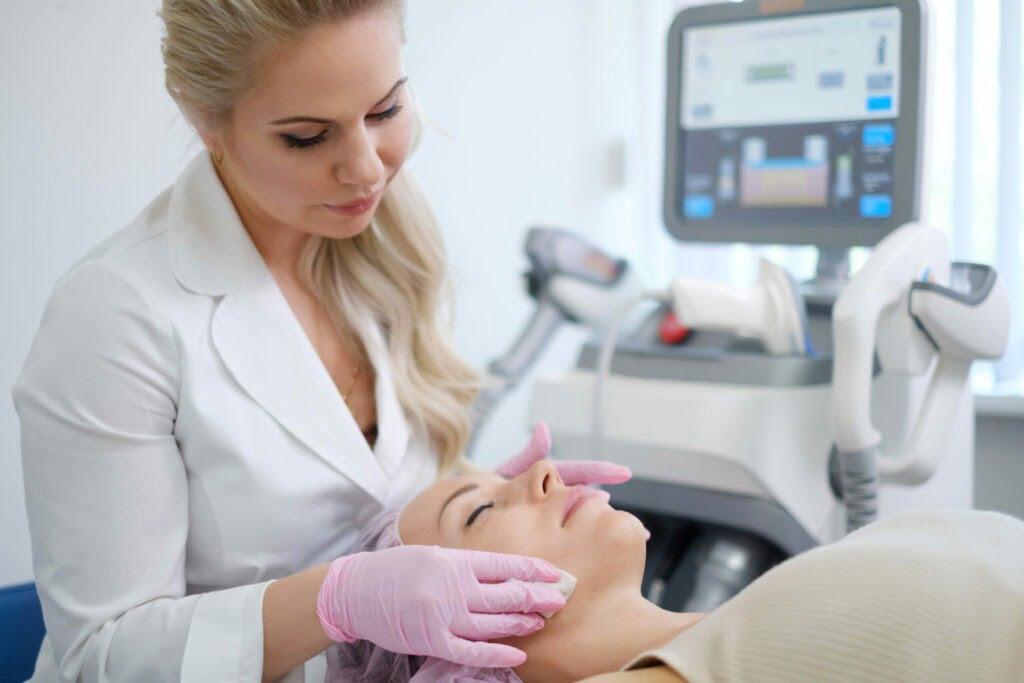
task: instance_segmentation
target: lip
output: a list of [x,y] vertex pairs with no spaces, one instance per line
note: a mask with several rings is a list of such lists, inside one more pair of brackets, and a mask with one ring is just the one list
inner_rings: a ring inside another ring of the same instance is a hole
[[381,195],[381,190],[367,197],[352,203],[345,205],[338,205],[324,204],[323,206],[331,211],[342,215],[351,216],[359,215],[366,212],[374,206]]
[[569,519],[579,508],[592,499],[600,499],[606,502],[609,500],[609,496],[606,492],[586,486],[573,486],[568,491],[565,497],[563,512],[562,526],[564,526]]

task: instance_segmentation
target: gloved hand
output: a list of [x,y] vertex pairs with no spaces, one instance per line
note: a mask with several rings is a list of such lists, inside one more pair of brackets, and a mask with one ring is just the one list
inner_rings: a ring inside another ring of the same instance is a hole
[[536,613],[561,610],[566,600],[556,588],[508,580],[557,582],[562,576],[554,566],[539,559],[495,553],[411,545],[341,557],[332,563],[318,595],[317,612],[326,634],[337,643],[367,640],[393,652],[434,657],[483,668],[516,667],[527,659],[522,650],[504,645],[477,641],[525,635],[541,629],[546,621]]
[[[610,485],[623,483],[631,478],[632,474],[628,467],[602,461],[555,461],[554,465],[564,483],[568,486],[583,485]],[[497,468],[496,473],[507,478],[513,478],[526,471],[536,462],[545,458],[549,455],[551,447],[551,435],[545,423],[542,421],[537,424],[529,443],[524,450]],[[650,539],[650,531],[645,528],[646,540]]]
[[[631,471],[626,467],[603,461],[554,461],[554,465],[564,483],[568,486],[585,485],[619,484],[629,480],[632,476]],[[546,424],[542,421],[537,424],[530,442],[524,450],[497,468],[495,473],[508,478],[513,478],[528,470],[534,463],[547,457],[551,448],[551,436]]]

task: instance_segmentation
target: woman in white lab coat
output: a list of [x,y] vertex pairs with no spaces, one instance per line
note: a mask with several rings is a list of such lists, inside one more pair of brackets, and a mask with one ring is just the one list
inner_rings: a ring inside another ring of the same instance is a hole
[[[334,641],[369,639],[389,649],[491,666],[523,660],[515,648],[480,641],[532,632],[544,623],[533,611],[559,609],[565,599],[547,584],[499,583],[508,578],[555,580],[555,568],[530,558],[411,547],[346,556],[359,527],[385,506],[408,498],[457,465],[467,439],[475,375],[451,350],[442,325],[446,273],[439,234],[403,167],[416,126],[401,66],[402,4],[399,0],[163,0],[165,77],[169,91],[207,146],[171,187],[154,199],[136,220],[88,253],[58,282],[13,395],[21,421],[26,496],[36,576],[48,631],[34,681],[242,681],[317,678],[316,656]],[[576,463],[563,466],[569,480],[610,483],[628,478],[628,472]]]

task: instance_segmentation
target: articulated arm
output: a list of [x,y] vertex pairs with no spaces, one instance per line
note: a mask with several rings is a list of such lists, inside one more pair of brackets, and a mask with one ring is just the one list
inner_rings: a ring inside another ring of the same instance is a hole
[[624,260],[612,258],[571,233],[556,229],[534,228],[528,233],[525,250],[532,266],[527,275],[529,292],[537,302],[537,306],[527,325],[509,350],[488,365],[489,382],[480,392],[474,405],[475,425],[468,452],[472,455],[483,424],[499,403],[521,380],[548,345],[558,328],[567,321],[580,323],[595,328],[602,328],[616,318],[626,306],[635,302],[642,292],[639,281]]

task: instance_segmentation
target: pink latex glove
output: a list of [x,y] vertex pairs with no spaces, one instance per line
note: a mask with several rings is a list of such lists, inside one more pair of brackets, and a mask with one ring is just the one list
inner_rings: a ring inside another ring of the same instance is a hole
[[540,559],[486,552],[411,545],[341,557],[332,563],[318,595],[317,612],[326,634],[337,643],[367,640],[393,652],[434,657],[483,668],[515,667],[525,662],[526,654],[515,647],[478,641],[526,635],[542,628],[546,620],[534,612],[558,611],[565,605],[565,598],[556,588],[516,581],[558,581],[562,576],[554,566]]
[[[629,480],[633,476],[629,468],[612,463],[600,461],[552,461],[555,467],[566,486],[581,485],[606,485],[619,484]],[[530,442],[524,450],[497,468],[496,473],[507,478],[513,478],[527,471],[535,462],[547,458],[551,449],[551,437],[547,425],[542,421],[537,424]]]
[[[610,485],[623,483],[631,478],[632,474],[628,467],[601,461],[554,461],[553,463],[563,481],[567,486],[582,485]],[[496,469],[496,473],[507,478],[513,478],[528,470],[535,462],[547,458],[550,452],[552,442],[549,429],[541,420],[536,426],[530,441],[524,450]],[[646,539],[650,539],[650,531],[644,528]],[[611,497],[603,491],[606,503]]]

